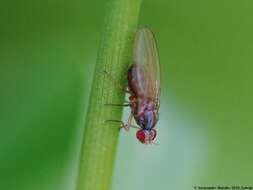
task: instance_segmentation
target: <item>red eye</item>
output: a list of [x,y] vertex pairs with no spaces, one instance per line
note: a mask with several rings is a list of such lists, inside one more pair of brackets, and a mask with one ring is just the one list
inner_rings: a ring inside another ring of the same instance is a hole
[[136,133],[136,136],[139,141],[143,143],[145,142],[145,132],[141,129],[142,130],[138,130]]

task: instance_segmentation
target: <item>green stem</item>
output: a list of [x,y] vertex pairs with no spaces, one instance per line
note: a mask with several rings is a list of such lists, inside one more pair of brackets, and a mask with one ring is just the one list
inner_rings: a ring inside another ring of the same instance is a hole
[[106,106],[104,104],[112,103],[123,104],[124,98],[124,92],[118,88],[110,78],[102,72],[105,71],[109,72],[120,84],[125,84],[126,80],[126,75],[127,69],[131,60],[133,40],[137,25],[141,0],[110,0],[108,3],[108,15],[106,15],[106,21],[104,26],[102,39],[99,50],[89,103],[88,112],[86,119],[85,130],[83,139],[78,180],[77,190],[106,190],[110,189],[116,150],[119,132],[119,126],[114,123],[105,123],[106,120],[114,119],[121,120],[122,112],[123,109],[118,107]]

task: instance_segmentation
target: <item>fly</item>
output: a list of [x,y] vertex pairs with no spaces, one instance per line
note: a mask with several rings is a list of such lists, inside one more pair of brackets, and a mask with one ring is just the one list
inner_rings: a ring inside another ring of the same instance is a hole
[[[129,104],[126,105],[131,107],[131,113],[126,124],[120,121],[123,127],[128,131],[131,127],[138,128],[136,133],[136,137],[140,142],[145,144],[149,144],[153,143],[157,135],[156,129],[154,129],[157,123],[159,115],[160,95],[160,69],[158,51],[156,41],[154,35],[151,30],[146,27],[139,29],[136,34],[134,43],[133,54],[133,64],[129,68],[127,73],[127,77],[128,83],[126,91],[130,94],[129,99]],[[131,123],[134,118],[139,127],[133,126]],[[115,119],[110,121],[116,121]]]

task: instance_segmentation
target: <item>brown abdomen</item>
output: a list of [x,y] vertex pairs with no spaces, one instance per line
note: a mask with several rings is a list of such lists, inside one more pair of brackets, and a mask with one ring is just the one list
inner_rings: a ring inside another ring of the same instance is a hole
[[143,97],[144,95],[147,83],[145,76],[145,72],[143,66],[144,65],[138,64],[132,64],[128,70],[128,78],[127,76],[128,82],[128,87],[132,95],[134,95],[139,98]]

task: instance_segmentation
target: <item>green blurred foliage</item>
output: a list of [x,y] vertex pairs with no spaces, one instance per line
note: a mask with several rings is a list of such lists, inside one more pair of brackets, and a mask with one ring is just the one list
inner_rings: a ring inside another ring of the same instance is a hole
[[[113,190],[146,189],[193,189],[193,185],[252,185],[253,156],[252,147],[253,120],[251,115],[253,90],[252,91],[253,29],[253,2],[248,0],[241,1],[221,0],[166,1],[162,0],[153,1],[149,0],[143,2],[140,18],[140,26],[147,25],[155,32],[159,46],[162,71],[162,87],[161,114],[158,126],[158,145],[146,146],[139,144],[135,138],[135,131],[121,133],[113,184]],[[15,1],[3,2],[0,11],[0,149],[0,189],[9,190],[69,190],[74,188],[77,173],[78,159],[83,128],[83,122],[87,105],[92,76],[106,5],[104,1],[64,1],[55,0],[51,1]],[[130,110],[126,109],[124,119]]]

